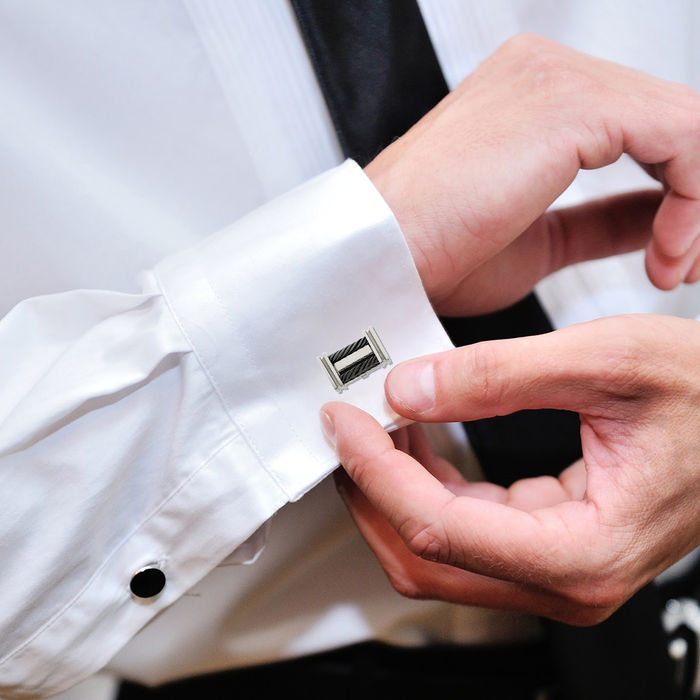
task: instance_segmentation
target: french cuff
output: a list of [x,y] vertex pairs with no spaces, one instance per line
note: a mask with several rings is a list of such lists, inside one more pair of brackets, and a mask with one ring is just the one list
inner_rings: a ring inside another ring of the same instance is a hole
[[389,207],[359,166],[349,160],[257,210],[192,249],[164,260],[155,270],[159,284],[232,423],[236,426],[250,453],[291,502],[296,500],[337,467],[337,458],[320,431],[319,408],[330,400],[343,400],[369,412],[387,429],[398,426],[401,420],[386,403],[383,384],[390,367],[403,360],[453,347],[430,305],[402,233]]

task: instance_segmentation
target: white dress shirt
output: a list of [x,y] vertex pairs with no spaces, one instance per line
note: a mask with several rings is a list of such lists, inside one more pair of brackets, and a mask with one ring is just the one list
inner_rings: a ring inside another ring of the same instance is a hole
[[[318,408],[337,397],[367,409],[390,429],[397,421],[383,399],[384,368],[337,395],[317,358],[355,341],[370,325],[377,330],[393,362],[451,346],[428,303],[400,232],[388,208],[359,168],[343,159],[291,12],[285,2],[112,1],[0,2],[0,197],[3,228],[0,285],[0,480],[0,597],[0,696],[50,696],[100,669],[147,683],[316,652],[369,638],[409,645],[433,642],[480,642],[535,634],[537,622],[522,616],[398,597],[352,525],[327,476],[337,464],[319,429]],[[594,54],[699,87],[698,11],[694,1],[637,3],[422,0],[421,9],[451,88],[510,35],[534,30]],[[563,270],[538,286],[539,295],[557,326],[620,312],[650,311],[695,317],[700,313],[699,290],[688,287],[661,294],[644,277],[640,253]],[[650,184],[636,165],[624,159],[605,171],[583,173],[557,204]],[[137,599],[128,589],[133,572],[152,564],[166,574],[166,588],[154,599]],[[432,437],[471,469],[474,461],[457,426],[446,426]]]

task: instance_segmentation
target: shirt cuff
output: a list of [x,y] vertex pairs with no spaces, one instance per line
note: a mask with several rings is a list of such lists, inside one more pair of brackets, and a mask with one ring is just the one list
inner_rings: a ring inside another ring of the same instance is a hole
[[[265,469],[291,502],[299,498],[337,466],[337,458],[322,436],[318,415],[320,407],[329,400],[347,401],[370,413],[386,428],[395,427],[402,421],[386,403],[383,384],[391,365],[418,355],[441,351],[453,347],[430,305],[396,219],[367,176],[355,162],[350,160],[262,207],[194,249],[169,258],[156,268],[159,284],[228,415],[244,438],[252,460]],[[389,358],[383,367],[352,383],[340,395],[319,359],[362,339],[368,328],[373,328]]]

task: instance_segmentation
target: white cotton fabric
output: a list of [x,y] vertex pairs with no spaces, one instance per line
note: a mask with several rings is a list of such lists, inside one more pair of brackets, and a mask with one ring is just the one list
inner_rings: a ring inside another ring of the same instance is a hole
[[[0,324],[0,363],[7,375],[0,398],[0,491],[13,498],[3,512],[0,558],[5,564],[0,672],[7,694],[21,697],[68,685],[74,677],[97,670],[151,618],[174,602],[233,550],[248,539],[286,502],[297,500],[337,467],[337,458],[321,433],[318,411],[329,400],[346,400],[372,413],[388,429],[398,424],[383,395],[386,367],[355,383],[340,397],[317,359],[356,340],[372,325],[395,361],[452,347],[428,301],[392,213],[357,164],[348,161],[251,213],[234,225],[162,261],[144,277],[142,294],[83,290],[33,298],[18,304]],[[167,587],[156,600],[135,600],[128,591],[133,572],[154,564],[166,573]]]
[[[336,395],[316,358],[354,341],[370,324],[376,328],[394,362],[450,346],[428,305],[395,221],[357,165],[344,161],[289,6],[280,1],[4,1],[0,10],[0,331],[0,697],[50,696],[98,670],[151,684],[194,674],[292,657],[371,638],[413,646],[432,642],[483,643],[536,635],[537,622],[528,617],[398,597],[357,532],[327,477],[336,462],[318,427],[318,407],[338,397],[368,408],[389,428],[395,419],[383,401],[384,369]],[[699,14],[695,0],[642,3],[421,0],[420,5],[448,82],[453,87],[504,39],[522,30],[541,32],[588,52],[700,87]],[[613,312],[654,311],[694,317],[700,313],[697,287],[662,294],[645,279],[639,253],[565,269],[539,286],[540,297],[558,327]],[[650,184],[634,164],[623,159],[612,168],[582,174],[557,204],[573,203],[597,195]],[[168,585],[155,601],[139,602],[128,593],[131,574],[148,563],[163,567]],[[442,451],[478,470],[458,426],[442,426],[431,435]]]

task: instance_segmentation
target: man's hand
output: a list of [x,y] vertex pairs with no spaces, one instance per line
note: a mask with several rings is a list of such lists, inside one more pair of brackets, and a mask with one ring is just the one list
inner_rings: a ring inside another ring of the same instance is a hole
[[700,544],[700,322],[670,317],[643,315],[607,318],[539,336],[482,343],[406,362],[393,369],[387,380],[387,398],[396,412],[418,421],[464,421],[506,414],[522,409],[551,408],[572,410],[580,413],[583,458],[559,476],[520,480],[506,490],[488,483],[467,483],[452,467],[432,454],[417,425],[396,435],[397,447],[374,419],[350,405],[335,402],[324,407],[326,430],[334,435],[340,460],[359,490],[347,479],[339,481],[353,516],[397,589],[404,594],[529,612],[581,625],[602,621],[645,583]]
[[[688,87],[666,82],[618,65],[589,57],[544,38],[523,34],[508,41],[419,122],[366,167],[366,171],[393,210],[403,230],[430,300],[442,315],[471,315],[504,307],[528,293],[539,279],[567,264],[644,247],[654,232],[645,257],[651,282],[663,289],[700,279],[700,96]],[[663,184],[664,193],[646,192],[621,196],[541,215],[567,187],[580,169],[600,168],[617,160],[627,152]]]

